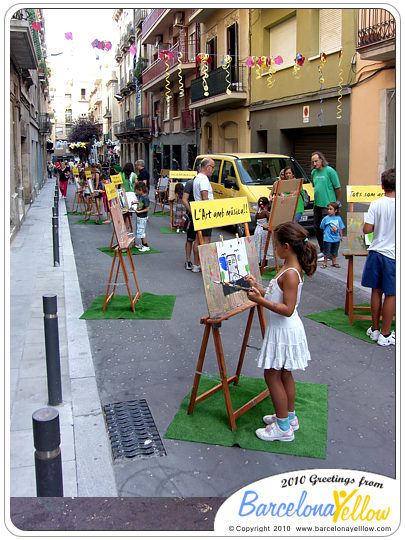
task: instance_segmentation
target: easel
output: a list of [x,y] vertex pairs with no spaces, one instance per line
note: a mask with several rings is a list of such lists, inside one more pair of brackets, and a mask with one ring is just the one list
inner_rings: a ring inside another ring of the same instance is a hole
[[[266,270],[274,270],[279,271],[279,263],[278,258],[274,244],[274,236],[273,232],[276,226],[285,222],[294,221],[299,198],[302,187],[303,179],[294,179],[275,181],[271,194],[273,196],[268,227],[268,232],[265,243],[263,260],[261,262],[261,275]],[[266,266],[266,256],[271,238],[275,262],[275,266]]]
[[88,176],[86,171],[86,177],[87,183],[89,190],[89,195],[85,198],[87,199],[86,204],[85,215],[84,220],[85,222],[89,220],[91,216],[94,216],[96,224],[99,222],[99,217],[97,211],[97,205],[95,208],[95,195],[93,183],[92,178]]
[[169,175],[170,171],[162,168],[157,188],[155,192],[155,203],[153,213],[154,214],[159,203],[161,207],[161,211],[162,215],[165,215],[165,204],[167,200],[168,196],[168,187],[170,180]]
[[[232,382],[236,387],[239,381],[242,369],[252,323],[255,310],[257,309],[262,335],[264,337],[266,325],[263,311],[263,307],[258,305],[253,302],[248,302],[227,312],[223,315],[217,318],[205,317],[200,320],[200,324],[204,324],[205,326],[192,389],[190,399],[188,410],[188,414],[192,414],[194,410],[195,405],[206,399],[215,393],[222,390],[224,394],[226,408],[231,430],[236,431],[236,419],[267,397],[269,396],[269,389],[265,390],[235,411],[233,409],[229,388],[229,386]],[[228,378],[220,333],[222,322],[249,309],[250,309],[243,339],[237,367],[235,374]],[[220,383],[204,393],[197,395],[209,338],[211,331],[213,336],[218,366]],[[203,237],[200,229],[197,233],[200,245],[203,243]],[[248,223],[244,222],[245,235],[249,237],[249,230]]]
[[83,214],[82,202],[84,205],[83,194],[83,190],[81,187],[77,176],[74,176],[74,181],[76,190],[72,206],[72,213],[80,211]]
[[168,191],[168,197],[170,212],[170,230],[172,231],[174,227],[173,226],[173,218],[174,214],[173,209],[175,198],[176,198],[175,193],[175,188],[178,181],[176,180],[172,180],[169,182]]
[[[117,191],[117,196],[122,212],[125,221],[132,234],[133,229],[131,217],[131,213],[129,210],[129,206],[125,190],[123,186],[119,187],[115,184]],[[109,252],[111,252],[114,242],[114,237],[118,240],[115,233],[115,229],[113,226],[112,236],[109,248]]]
[[[117,198],[109,200],[113,225],[118,242],[114,249],[114,254],[109,277],[105,298],[102,311],[104,312],[108,303],[111,301],[115,294],[118,276],[121,267],[131,305],[132,312],[135,312],[135,305],[141,295],[135,273],[135,269],[131,252],[131,248],[135,239],[128,237],[121,209],[119,204]],[[137,293],[133,297],[129,285],[129,278],[125,263],[123,252],[126,251],[130,265],[136,288]],[[110,287],[117,259],[118,255],[118,264],[116,270],[112,291],[110,294]]]

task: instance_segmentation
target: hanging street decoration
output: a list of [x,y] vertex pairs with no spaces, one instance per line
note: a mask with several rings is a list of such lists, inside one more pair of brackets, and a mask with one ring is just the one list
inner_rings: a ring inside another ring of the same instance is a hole
[[210,58],[209,54],[205,53],[198,53],[197,58],[197,62],[201,63],[202,73],[202,84],[204,92],[204,96],[208,97],[209,96],[209,92],[208,85],[206,80],[208,77],[208,62],[210,62]]
[[229,96],[231,94],[230,85],[231,85],[229,69],[232,61],[232,57],[229,55],[225,55],[222,60],[221,63],[221,67],[226,71],[226,75],[225,77],[227,84],[226,92]]
[[276,72],[276,65],[280,65],[283,63],[283,59],[280,55],[276,57],[256,56],[249,56],[246,61],[246,65],[251,68],[255,67],[256,71],[256,79],[260,79],[265,73],[268,73],[267,85],[270,89],[274,84],[274,78],[273,76]]
[[320,101],[320,111],[318,114],[318,120],[319,118],[318,126],[322,126],[323,122],[323,111],[322,102],[323,104],[322,92],[324,80],[323,71],[323,66],[326,62],[327,58],[326,54],[323,51],[320,55],[320,61],[318,65],[319,79],[320,86],[319,89],[318,93]]
[[91,42],[92,47],[100,50],[104,50],[108,51],[111,50],[112,46],[111,42],[109,41],[99,41],[98,39],[94,39],[93,42]]
[[175,54],[171,51],[167,50],[159,51],[159,55],[160,59],[164,61],[166,67],[165,68],[166,77],[165,88],[166,101],[169,102],[171,98],[170,91],[169,71],[169,66],[168,61],[173,59]]
[[39,32],[41,29],[41,23],[37,21],[36,22],[32,22],[31,25],[31,26],[34,30]]
[[137,50],[136,46],[132,44],[129,48],[129,52],[134,56],[136,55],[137,51]]
[[301,78],[300,77],[300,70],[304,63],[305,62],[305,58],[302,54],[298,53],[294,60],[293,72],[293,76],[297,79]]
[[73,37],[72,32],[67,32],[63,35],[65,35],[65,39],[68,40],[73,40]]
[[184,87],[182,73],[182,60],[183,54],[180,50],[178,53],[178,67],[179,87],[179,97],[184,97]]
[[339,85],[338,96],[337,113],[336,118],[341,120],[342,116],[342,91],[343,75],[342,77],[343,72],[342,65],[341,67],[343,53],[341,49],[339,52],[339,57],[338,66],[339,70],[338,77],[338,87]]

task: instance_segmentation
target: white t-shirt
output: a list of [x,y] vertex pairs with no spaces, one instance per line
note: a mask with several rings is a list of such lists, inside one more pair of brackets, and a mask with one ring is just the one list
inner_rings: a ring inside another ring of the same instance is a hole
[[374,225],[373,240],[369,248],[369,251],[376,251],[392,259],[395,259],[395,198],[383,196],[379,199],[371,202],[369,209],[365,217],[365,223]]
[[207,176],[201,173],[199,173],[194,177],[193,190],[194,201],[201,201],[202,199],[201,195],[201,191],[208,191],[208,200],[214,200],[213,193],[211,184]]

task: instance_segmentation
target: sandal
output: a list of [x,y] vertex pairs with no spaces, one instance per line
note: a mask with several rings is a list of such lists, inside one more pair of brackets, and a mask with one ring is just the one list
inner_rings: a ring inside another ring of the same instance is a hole
[[327,264],[323,264],[319,267],[322,269],[327,268]]
[[341,265],[337,263],[333,264],[330,266],[337,268],[341,268]]

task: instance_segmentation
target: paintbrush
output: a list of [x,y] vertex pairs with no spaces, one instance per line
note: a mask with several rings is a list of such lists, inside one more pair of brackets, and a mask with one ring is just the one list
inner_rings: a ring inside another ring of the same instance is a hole
[[235,284],[223,281],[215,281],[214,279],[214,283],[219,284],[221,284],[233,288],[247,292],[252,291],[252,289],[247,287],[245,287]]

